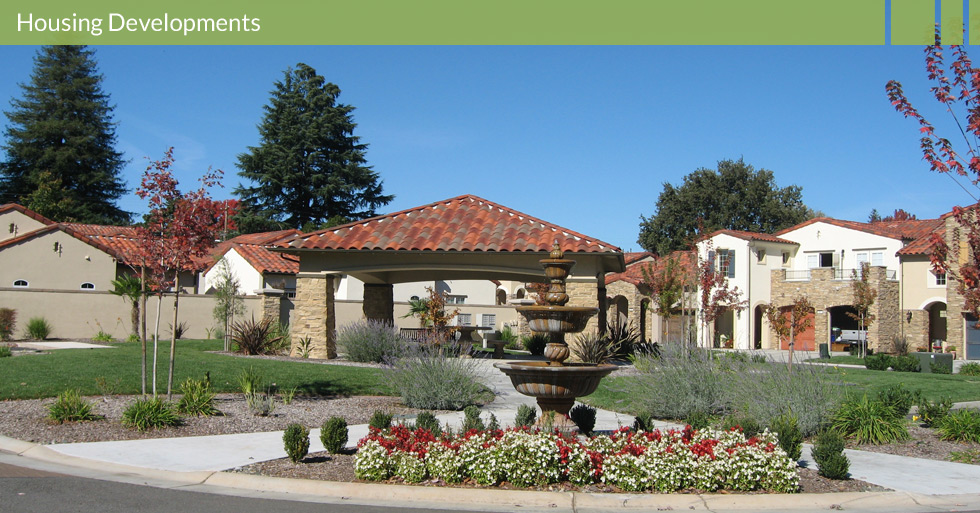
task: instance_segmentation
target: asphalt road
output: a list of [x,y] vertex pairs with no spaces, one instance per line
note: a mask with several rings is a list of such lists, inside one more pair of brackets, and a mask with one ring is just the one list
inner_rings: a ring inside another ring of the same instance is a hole
[[78,477],[0,463],[0,510],[4,513],[67,513],[71,512],[102,513],[192,513],[197,512],[220,513],[358,513],[407,512],[416,513],[433,510],[399,508],[395,507],[316,503],[239,497],[161,488]]

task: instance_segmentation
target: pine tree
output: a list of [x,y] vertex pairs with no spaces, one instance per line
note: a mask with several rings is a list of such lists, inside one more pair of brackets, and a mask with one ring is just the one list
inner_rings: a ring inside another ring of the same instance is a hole
[[261,144],[240,155],[238,163],[240,176],[257,185],[248,187],[241,185],[234,191],[243,201],[237,222],[242,233],[283,228],[317,228],[324,224],[336,224],[374,216],[376,208],[388,204],[394,196],[383,194],[382,183],[377,173],[366,165],[365,153],[367,146],[352,134],[356,125],[351,118],[354,107],[337,103],[340,87],[326,81],[310,66],[300,63],[296,69],[286,69],[282,82],[277,82],[259,129]]
[[12,100],[13,109],[5,113],[9,121],[4,146],[7,158],[0,163],[0,203],[18,202],[56,220],[103,224],[128,224],[130,215],[114,204],[127,191],[120,175],[124,162],[120,153],[115,150],[116,136],[109,97],[101,89],[102,76],[98,72],[93,52],[84,46],[45,46],[36,55],[30,82],[22,85],[23,98]]

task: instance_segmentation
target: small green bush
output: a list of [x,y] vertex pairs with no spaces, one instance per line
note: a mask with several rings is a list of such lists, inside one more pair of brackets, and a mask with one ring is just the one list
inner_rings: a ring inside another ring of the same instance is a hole
[[501,340],[505,342],[505,348],[512,350],[518,349],[518,344],[520,340],[519,336],[513,332],[513,329],[509,325],[505,325],[501,331]]
[[348,439],[348,426],[346,420],[341,417],[332,417],[321,425],[320,438],[321,442],[326,450],[332,454],[340,453],[346,446]]
[[26,337],[35,340],[44,340],[48,338],[52,331],[50,323],[44,317],[34,317],[29,320],[26,329]]
[[291,387],[286,389],[281,390],[280,395],[284,405],[290,405],[293,401],[298,391],[298,387]]
[[141,342],[141,339],[139,335],[134,333],[135,334],[130,334],[126,339],[127,344],[128,343],[137,343]]
[[892,357],[885,354],[876,354],[874,355],[870,355],[864,358],[865,367],[870,370],[885,371],[892,365]]
[[388,384],[397,391],[406,406],[419,409],[438,409],[459,410],[469,405],[478,403],[488,390],[484,383],[485,373],[478,360],[467,358],[460,358],[434,344],[421,344],[412,349],[411,354],[398,359],[383,368],[383,375]]
[[937,422],[936,427],[941,439],[946,440],[963,441],[980,443],[980,411],[972,409],[962,409],[949,412],[944,418]]
[[254,415],[265,417],[270,415],[274,412],[276,404],[276,398],[274,394],[270,393],[253,393],[245,396],[247,406]]
[[280,345],[281,339],[273,333],[272,319],[266,318],[256,322],[253,318],[234,323],[231,328],[232,339],[238,347],[238,351],[246,355],[261,355],[274,353]]
[[850,399],[841,404],[831,419],[832,427],[845,437],[854,437],[859,443],[882,444],[908,439],[907,423],[905,417],[897,416],[893,407],[881,401],[869,399],[868,395],[864,395],[859,399]]
[[113,342],[114,340],[111,334],[105,332],[100,330],[95,336],[91,339],[96,342]]
[[150,429],[176,426],[180,424],[180,419],[175,410],[173,405],[158,398],[139,398],[127,407],[122,416],[122,422],[124,426],[136,429],[140,431],[146,431]]
[[67,422],[86,421],[96,420],[98,416],[94,414],[90,403],[81,398],[79,390],[75,389],[68,389],[58,395],[54,403],[48,405],[49,412],[48,417],[51,421],[60,424]]
[[417,414],[415,421],[415,429],[426,429],[435,435],[439,435],[441,431],[439,422],[435,416],[435,415],[427,411]]
[[528,350],[533,355],[543,355],[546,346],[549,341],[548,335],[537,333],[522,338],[522,343],[526,350]]
[[262,388],[263,378],[260,373],[251,366],[250,366],[241,370],[237,377],[237,382],[239,389],[246,397],[257,394]]
[[737,413],[735,414],[726,416],[722,420],[721,428],[725,431],[729,431],[736,428],[742,431],[746,438],[749,438],[756,435],[762,431],[762,426],[756,419],[746,414]]
[[898,356],[893,358],[892,367],[896,372],[920,372],[920,365],[918,360],[914,357],[910,355]]
[[213,404],[215,395],[208,381],[204,380],[196,380],[188,377],[184,382],[181,383],[179,389],[182,396],[177,403],[176,408],[179,413],[198,416],[212,416],[221,413]]
[[701,410],[694,410],[689,413],[684,420],[685,423],[689,425],[695,430],[700,431],[710,426],[712,419],[711,415]]
[[973,376],[980,376],[980,363],[974,362],[968,362],[961,366],[958,373],[962,375]]
[[529,427],[533,426],[536,420],[536,408],[525,404],[519,406],[516,414],[514,423],[515,427]]
[[9,308],[0,308],[0,341],[9,341],[14,333],[16,321],[16,311]]
[[310,445],[309,436],[309,430],[305,427],[299,424],[294,423],[287,426],[283,436],[284,448],[290,460],[294,463],[298,463],[308,454]]
[[390,428],[394,414],[380,410],[376,410],[373,414],[369,421],[369,426],[381,430],[385,430]]
[[489,413],[489,419],[485,428],[490,431],[496,431],[501,429],[499,422],[497,418],[493,413]]
[[12,350],[9,346],[5,345],[0,345],[0,358],[11,357],[12,355]]
[[818,467],[818,474],[829,479],[842,480],[847,478],[849,469],[849,460],[844,453],[844,439],[839,433],[832,429],[828,429],[818,433],[811,452]]
[[934,361],[930,361],[929,367],[932,374],[952,374],[952,370],[951,367],[939,362]]
[[651,431],[653,427],[653,421],[651,417],[647,417],[642,415],[638,415],[634,417],[634,421],[631,426],[633,432],[647,431]]
[[400,335],[400,329],[388,322],[370,320],[359,320],[343,326],[337,333],[337,345],[341,352],[345,353],[347,358],[352,361],[363,362],[387,363],[407,355],[410,350],[411,343]]
[[461,429],[463,433],[473,430],[481,431],[485,430],[485,425],[483,421],[480,417],[480,410],[477,406],[471,405],[464,408],[464,418]]
[[597,412],[595,408],[584,404],[578,404],[571,409],[569,413],[569,417],[577,426],[582,434],[588,436],[592,436],[596,422],[596,416]]
[[905,388],[903,384],[899,383],[890,385],[880,391],[877,396],[877,400],[883,403],[894,411],[894,415],[898,418],[903,418],[908,415],[912,406],[918,402],[921,397],[921,392],[918,390],[912,391]]
[[933,402],[920,398],[918,405],[918,415],[926,427],[933,427],[945,417],[949,412],[952,406],[952,402],[951,398],[947,396],[938,401]]
[[773,419],[770,424],[770,430],[777,433],[780,445],[790,459],[795,462],[800,460],[802,449],[803,435],[799,428],[796,417],[792,414],[786,413]]

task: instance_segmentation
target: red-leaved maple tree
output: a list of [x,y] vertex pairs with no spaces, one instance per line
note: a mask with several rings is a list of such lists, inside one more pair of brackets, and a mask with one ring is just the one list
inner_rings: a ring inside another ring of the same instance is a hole
[[162,160],[151,161],[144,174],[136,195],[148,201],[150,210],[145,225],[139,229],[139,251],[145,269],[158,297],[157,316],[154,329],[153,394],[157,394],[156,354],[163,294],[169,289],[174,296],[167,390],[168,398],[172,398],[179,297],[181,290],[179,279],[180,273],[185,271],[196,272],[198,262],[209,254],[221,232],[233,227],[231,218],[235,213],[236,201],[216,201],[210,197],[209,189],[220,185],[222,171],[209,169],[199,180],[202,185],[196,190],[184,193],[178,190],[178,181],[172,171],[174,161],[173,148],[169,148]]
[[[953,118],[963,139],[962,151],[957,151],[950,140],[938,135],[934,125],[915,109],[904,93],[901,83],[894,80],[887,82],[886,91],[892,104],[899,113],[918,122],[921,135],[920,144],[924,160],[928,162],[932,171],[967,177],[975,186],[980,180],[980,156],[977,146],[980,135],[980,68],[974,67],[965,49],[959,45],[949,45],[945,49],[941,43],[940,31],[937,26],[934,44],[925,47],[925,65],[928,78],[933,84],[931,90],[935,99],[944,106]],[[946,235],[954,242],[951,246],[941,235],[933,234],[931,259],[935,271],[946,273],[948,278],[956,281],[957,290],[964,299],[964,309],[980,320],[980,212],[980,202],[966,207],[953,207],[951,215],[959,227]],[[944,52],[949,52],[951,59],[947,61]]]

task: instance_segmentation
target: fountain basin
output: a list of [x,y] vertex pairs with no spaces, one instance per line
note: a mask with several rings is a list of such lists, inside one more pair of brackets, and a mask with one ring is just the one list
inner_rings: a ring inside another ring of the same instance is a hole
[[616,365],[606,364],[593,365],[583,364],[569,364],[558,366],[552,366],[547,362],[501,362],[493,365],[508,376],[516,390],[524,395],[535,397],[542,412],[554,411],[566,417],[574,404],[575,398],[589,395],[597,389],[601,379],[617,369]]
[[598,308],[592,307],[586,307],[542,305],[516,307],[518,313],[526,318],[531,331],[543,333],[577,333],[584,330],[590,318],[598,312]]

